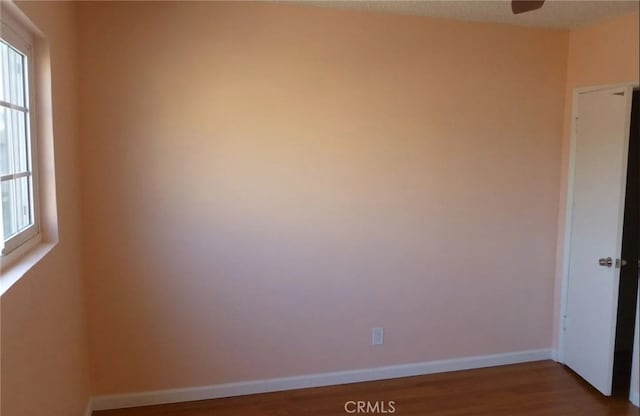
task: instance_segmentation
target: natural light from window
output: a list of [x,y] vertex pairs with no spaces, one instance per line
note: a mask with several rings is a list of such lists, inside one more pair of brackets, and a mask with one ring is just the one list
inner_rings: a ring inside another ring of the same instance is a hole
[[34,150],[33,145],[29,93],[29,64],[28,60],[29,46],[7,42],[4,32],[0,44],[0,68],[1,72],[0,89],[0,175],[1,197],[0,211],[2,219],[0,228],[2,255],[5,255],[35,236],[38,232],[34,186],[33,157]]

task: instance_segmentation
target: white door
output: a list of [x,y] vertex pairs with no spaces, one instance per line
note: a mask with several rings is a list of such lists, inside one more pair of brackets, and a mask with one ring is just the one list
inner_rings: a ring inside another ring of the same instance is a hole
[[570,215],[569,260],[563,359],[566,364],[605,395],[611,395],[619,277],[619,263],[621,247],[632,89],[626,87],[585,92],[577,95],[576,123],[573,146],[573,166],[572,206]]

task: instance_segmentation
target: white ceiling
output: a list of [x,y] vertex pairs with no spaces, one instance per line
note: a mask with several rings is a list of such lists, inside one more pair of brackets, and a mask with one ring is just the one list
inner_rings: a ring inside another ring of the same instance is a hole
[[607,18],[640,10],[640,0],[603,0],[595,1],[573,0],[547,0],[541,9],[518,15],[513,15],[509,1],[499,0],[405,0],[341,1],[293,0],[289,2],[324,7],[363,10],[369,11],[426,16],[463,20],[495,22],[509,24],[555,28],[574,28],[594,23]]

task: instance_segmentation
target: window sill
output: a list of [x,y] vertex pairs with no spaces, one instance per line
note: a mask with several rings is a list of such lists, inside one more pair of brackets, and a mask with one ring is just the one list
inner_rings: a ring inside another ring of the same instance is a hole
[[[21,253],[11,253],[8,257],[0,258],[0,297],[15,283],[21,278],[50,252],[56,244],[52,242],[41,242],[38,238],[32,243],[24,243],[31,246]],[[14,258],[13,254],[18,254]]]

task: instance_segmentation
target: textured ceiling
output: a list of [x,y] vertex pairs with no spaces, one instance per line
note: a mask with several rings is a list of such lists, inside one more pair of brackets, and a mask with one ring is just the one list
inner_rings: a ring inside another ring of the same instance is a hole
[[322,7],[339,8],[436,17],[462,20],[495,22],[509,24],[555,28],[574,28],[594,23],[607,18],[640,10],[640,0],[621,1],[617,0],[584,1],[578,0],[547,0],[541,9],[518,15],[512,15],[510,1],[490,0],[433,0],[413,1],[397,0],[361,1],[331,1],[293,0],[289,3],[305,4]]

